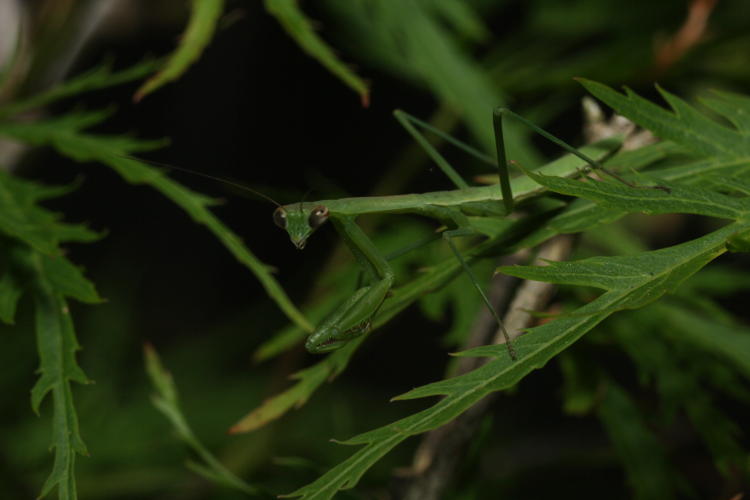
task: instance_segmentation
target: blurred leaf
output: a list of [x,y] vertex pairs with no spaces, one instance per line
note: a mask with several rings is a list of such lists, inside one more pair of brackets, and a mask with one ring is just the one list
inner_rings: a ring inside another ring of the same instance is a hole
[[118,85],[124,83],[141,78],[155,70],[158,64],[156,60],[147,59],[142,62],[121,71],[113,72],[110,64],[106,62],[89,71],[76,76],[49,90],[20,101],[16,101],[0,107],[0,117],[15,115],[19,113],[48,105],[62,99],[90,91]]
[[246,415],[230,428],[229,433],[241,433],[253,431],[280,417],[292,408],[298,408],[303,405],[314,392],[325,382],[334,378],[345,369],[354,353],[367,336],[363,335],[347,344],[340,349],[332,353],[316,364],[292,375],[291,379],[296,381],[292,387],[266,400],[258,407]]
[[[661,413],[665,415],[667,425],[671,425],[679,408],[684,409],[694,428],[710,450],[718,470],[726,475],[742,469],[747,458],[739,441],[740,429],[721,409],[714,397],[711,385],[718,389],[729,386],[739,388],[739,381],[715,380],[705,374],[701,367],[710,370],[711,375],[735,373],[726,371],[724,362],[712,356],[705,356],[701,343],[695,343],[670,321],[665,321],[665,316],[685,314],[692,315],[691,307],[666,302],[654,305],[648,308],[619,317],[612,323],[613,331],[625,352],[635,361],[644,385],[653,380],[661,399]],[[700,336],[711,336],[712,330],[700,332]],[[638,324],[639,328],[633,329],[632,324]]]
[[[494,151],[491,117],[492,110],[507,101],[501,86],[493,82],[465,45],[466,39],[481,40],[487,29],[469,4],[455,0],[404,0],[397,2],[389,2],[366,0],[351,0],[344,2],[327,0],[324,5],[339,21],[345,34],[342,41],[353,52],[400,78],[407,78],[425,87],[439,100],[462,117],[471,133],[485,151]],[[510,151],[509,156],[526,165],[540,164],[540,155],[525,142],[528,132],[515,123],[506,129],[506,142]]]
[[601,402],[598,413],[627,473],[629,482],[636,499],[666,499],[675,498],[676,483],[682,481],[678,480],[662,447],[656,438],[646,425],[643,418],[633,402],[622,388],[610,380],[606,384],[605,396]]
[[190,447],[202,459],[203,464],[189,463],[188,467],[209,480],[240,491],[254,497],[260,493],[259,489],[247,483],[228,470],[196,437],[186,420],[179,406],[177,390],[171,375],[163,366],[155,350],[150,344],[145,344],[144,349],[144,356],[147,372],[156,392],[152,397],[153,404],[171,423],[178,437]]
[[684,341],[691,342],[704,351],[711,352],[730,362],[747,377],[750,378],[750,328],[737,325],[728,326],[717,322],[703,315],[699,315],[686,308],[679,309],[664,306],[663,311],[664,315],[663,319],[674,329],[680,332],[680,336]]
[[565,351],[558,356],[558,360],[563,377],[563,411],[570,415],[584,415],[590,412],[595,407],[597,394],[597,386],[599,379],[596,373],[592,373],[591,366],[585,365],[585,361],[577,359]]
[[223,9],[224,0],[191,0],[191,13],[189,23],[181,39],[180,44],[166,62],[163,68],[140,87],[134,96],[136,102],[166,84],[179,78],[201,55],[205,48],[210,42]]
[[0,321],[10,324],[14,322],[15,311],[19,300],[23,293],[23,289],[21,285],[12,275],[8,270],[0,278]]
[[338,58],[334,52],[326,42],[316,34],[312,23],[305,15],[299,6],[297,0],[265,0],[265,5],[268,12],[275,17],[286,31],[298,44],[304,51],[314,58],[359,95],[364,107],[369,105],[369,91],[368,84]]

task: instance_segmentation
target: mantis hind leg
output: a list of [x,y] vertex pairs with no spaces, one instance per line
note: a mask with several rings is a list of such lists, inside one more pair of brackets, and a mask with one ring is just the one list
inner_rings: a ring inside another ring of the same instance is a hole
[[493,125],[495,133],[495,137],[499,170],[501,170],[500,181],[504,204],[508,213],[512,210],[512,195],[508,172],[508,166],[509,162],[506,154],[503,127],[504,117],[509,116],[519,121],[546,139],[589,164],[591,168],[602,172],[624,184],[634,188],[659,189],[669,192],[669,189],[663,186],[641,186],[633,184],[616,173],[606,168],[598,161],[586,155],[576,148],[546,131],[527,119],[507,108],[501,107],[493,110]]
[[489,300],[470,267],[462,256],[452,240],[455,237],[471,235],[475,235],[475,232],[463,229],[446,230],[442,233],[443,237],[460,263],[472,283],[480,295],[486,306],[496,321],[502,333],[509,355],[513,361],[517,360],[517,356],[514,349],[509,335],[499,315]]

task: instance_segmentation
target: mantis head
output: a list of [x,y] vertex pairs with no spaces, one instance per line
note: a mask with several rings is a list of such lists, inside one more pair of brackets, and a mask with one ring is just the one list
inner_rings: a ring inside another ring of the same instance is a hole
[[273,215],[274,223],[278,226],[287,231],[292,242],[298,249],[303,249],[310,235],[328,219],[329,215],[329,211],[327,207],[319,205],[306,208],[302,203],[292,205],[280,206],[276,209]]

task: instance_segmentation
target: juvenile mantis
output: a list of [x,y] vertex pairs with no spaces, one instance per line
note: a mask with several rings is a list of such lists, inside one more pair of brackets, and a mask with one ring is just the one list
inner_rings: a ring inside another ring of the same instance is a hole
[[[303,249],[311,235],[329,219],[351,251],[365,275],[366,284],[358,289],[339,307],[323,320],[306,340],[305,347],[310,353],[323,353],[337,349],[368,331],[394,282],[394,275],[386,259],[354,221],[357,216],[367,214],[411,213],[433,218],[449,228],[440,232],[479,293],[501,329],[511,358],[515,360],[516,356],[508,335],[498,314],[492,306],[471,270],[452,240],[454,237],[483,235],[481,229],[473,225],[468,216],[499,217],[511,214],[514,203],[544,190],[529,177],[519,177],[510,182],[503,133],[503,119],[507,116],[513,117],[576,157],[577,161],[553,162],[539,169],[540,174],[562,176],[571,176],[585,169],[597,169],[622,179],[605,169],[600,162],[614,152],[621,143],[615,139],[603,141],[578,150],[540,128],[507,108],[498,108],[492,113],[498,162],[404,112],[396,111],[395,116],[453,182],[458,189],[420,194],[351,198],[295,203],[277,207],[273,215],[274,223],[287,232],[293,244],[299,249]],[[428,129],[477,158],[496,166],[501,185],[470,187],[413,125]]]

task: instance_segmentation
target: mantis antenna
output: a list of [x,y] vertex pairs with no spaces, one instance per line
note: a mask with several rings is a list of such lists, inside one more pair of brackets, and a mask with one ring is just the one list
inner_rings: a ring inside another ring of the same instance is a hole
[[159,167],[162,167],[206,178],[222,183],[230,185],[239,189],[253,194],[258,197],[270,202],[279,208],[282,205],[269,196],[251,188],[241,183],[222,177],[217,176],[186,168],[173,165],[144,159],[127,155],[118,155],[122,157]]

